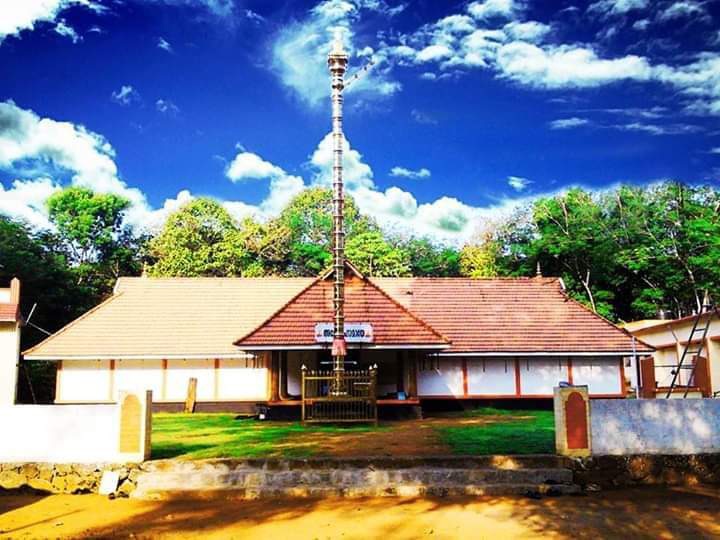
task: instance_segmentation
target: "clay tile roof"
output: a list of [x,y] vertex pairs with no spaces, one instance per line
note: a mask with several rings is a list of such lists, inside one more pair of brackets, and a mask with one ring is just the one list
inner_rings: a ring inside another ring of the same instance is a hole
[[18,304],[12,303],[0,303],[0,322],[17,322],[19,319],[19,308]]
[[[375,284],[353,272],[345,281],[345,291],[346,297],[345,318],[348,323],[371,323],[374,331],[374,345],[393,346],[420,346],[445,347],[449,344],[447,339],[437,331],[384,292]],[[333,319],[333,284],[331,280],[321,278],[288,302],[283,308],[248,334],[235,341],[240,348],[251,349],[255,347],[278,346],[317,346],[314,330],[317,323],[330,323]]]
[[312,282],[311,278],[149,278],[122,278],[118,281],[114,295],[98,306],[42,342],[24,353],[26,359],[41,358],[73,358],[174,357],[179,358],[204,355],[209,358],[225,355],[236,355],[242,352],[232,344],[240,332],[249,332]]
[[[473,279],[455,278],[375,278],[375,282],[406,307],[452,341],[451,352],[632,352],[633,344],[630,334],[590,311],[564,294],[560,280],[555,278]],[[635,345],[637,352],[647,352],[653,349],[638,340]]]

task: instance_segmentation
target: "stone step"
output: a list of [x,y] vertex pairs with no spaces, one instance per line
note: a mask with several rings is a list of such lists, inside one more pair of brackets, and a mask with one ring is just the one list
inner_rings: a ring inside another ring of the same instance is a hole
[[181,499],[190,500],[239,500],[277,498],[316,498],[321,499],[338,498],[393,497],[450,497],[473,496],[527,496],[531,497],[573,495],[581,493],[580,487],[573,484],[498,483],[500,484],[464,485],[410,485],[384,486],[325,487],[319,486],[276,487],[267,486],[251,488],[241,488],[225,490],[191,490],[187,489],[136,491],[133,497],[155,500]]
[[510,469],[537,468],[568,468],[572,465],[570,458],[546,454],[540,455],[504,456],[432,456],[345,458],[317,458],[295,459],[271,458],[241,459],[217,459],[181,461],[175,460],[155,460],[145,464],[146,470],[164,470],[170,468],[177,470],[180,466],[189,471],[198,467],[203,468],[209,464],[229,470],[250,469],[275,470],[336,470],[365,468],[395,470],[420,467],[458,469],[480,469],[487,468]]
[[219,490],[267,486],[280,488],[302,486],[350,487],[354,486],[433,485],[516,484],[520,483],[571,484],[573,479],[572,470],[561,468],[517,469],[504,470],[500,469],[441,469],[417,468],[394,470],[374,470],[365,468],[334,470],[314,470],[268,471],[260,469],[238,469],[230,471],[209,467],[202,470],[188,472],[167,471],[141,475],[138,483],[151,485],[154,489],[175,489],[185,486],[192,486],[197,489],[210,489]]

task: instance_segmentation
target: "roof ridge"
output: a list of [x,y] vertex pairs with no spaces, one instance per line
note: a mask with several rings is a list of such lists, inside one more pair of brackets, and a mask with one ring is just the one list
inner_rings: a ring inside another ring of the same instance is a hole
[[102,308],[123,295],[122,291],[110,296],[99,304],[89,310],[67,324],[40,342],[28,349],[22,352],[22,356],[30,354],[34,351],[52,340],[62,334],[67,330],[84,320]]
[[316,278],[309,284],[294,295],[286,302],[252,330],[243,336],[233,341],[233,345],[239,346],[238,343],[248,339],[263,328],[264,326],[281,313],[303,294],[318,283],[324,281],[325,278],[321,275]]

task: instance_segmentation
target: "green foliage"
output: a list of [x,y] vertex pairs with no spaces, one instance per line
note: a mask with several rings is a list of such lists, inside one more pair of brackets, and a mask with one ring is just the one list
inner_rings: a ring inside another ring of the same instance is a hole
[[594,197],[578,188],[556,197],[537,200],[529,211],[530,220],[511,220],[496,239],[503,247],[497,263],[501,273],[509,275],[532,275],[535,263],[540,261],[544,275],[559,275],[564,278],[569,294],[612,320],[628,320],[655,316],[659,309],[668,310],[677,316],[686,315],[698,308],[705,289],[715,298],[720,298],[720,268],[716,262],[720,254],[720,193],[708,187],[692,187],[671,181],[643,188],[628,186]]
[[489,238],[485,238],[480,244],[469,244],[464,246],[460,252],[459,257],[459,265],[460,275],[473,278],[482,278],[495,277],[498,275],[497,260],[500,249],[499,244],[495,241]]
[[149,242],[149,250],[154,262],[148,269],[149,275],[166,277],[173,276],[196,277],[201,276],[240,276],[249,268],[254,275],[261,273],[248,247],[249,237],[256,232],[251,221],[244,222],[245,228],[241,228],[224,208],[217,201],[206,198],[200,198],[191,201],[169,216],[161,232]]
[[457,250],[451,247],[435,245],[429,238],[412,238],[403,245],[403,249],[407,252],[409,257],[410,271],[413,276],[434,277],[456,277],[460,275],[460,255]]
[[[276,219],[272,220],[267,228],[278,240],[277,244],[284,255],[273,266],[283,274],[299,276],[316,276],[330,264],[333,233],[333,195],[330,189],[317,187],[305,190],[292,200]],[[368,217],[361,215],[352,197],[346,197],[344,209],[346,238],[348,243],[357,235],[378,230],[377,225]]]
[[362,273],[367,276],[400,277],[411,275],[409,256],[402,248],[391,245],[379,230],[354,235],[348,242],[346,246],[347,257],[358,269]]

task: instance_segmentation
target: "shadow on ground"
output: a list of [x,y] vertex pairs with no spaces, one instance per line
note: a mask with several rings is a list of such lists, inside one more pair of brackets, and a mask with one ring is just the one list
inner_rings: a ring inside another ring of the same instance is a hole
[[126,537],[131,536],[228,538],[389,538],[398,539],[430,536],[434,538],[523,537],[605,538],[610,537],[654,538],[692,538],[715,537],[720,535],[716,509],[720,500],[720,488],[644,488],[603,492],[584,497],[547,498],[540,500],[525,498],[402,499],[280,500],[243,501],[215,497],[210,500],[178,500],[159,502],[124,500],[112,501],[96,496],[59,496],[42,499],[26,497],[24,508],[12,502],[7,507],[0,496],[0,531],[12,537]]

